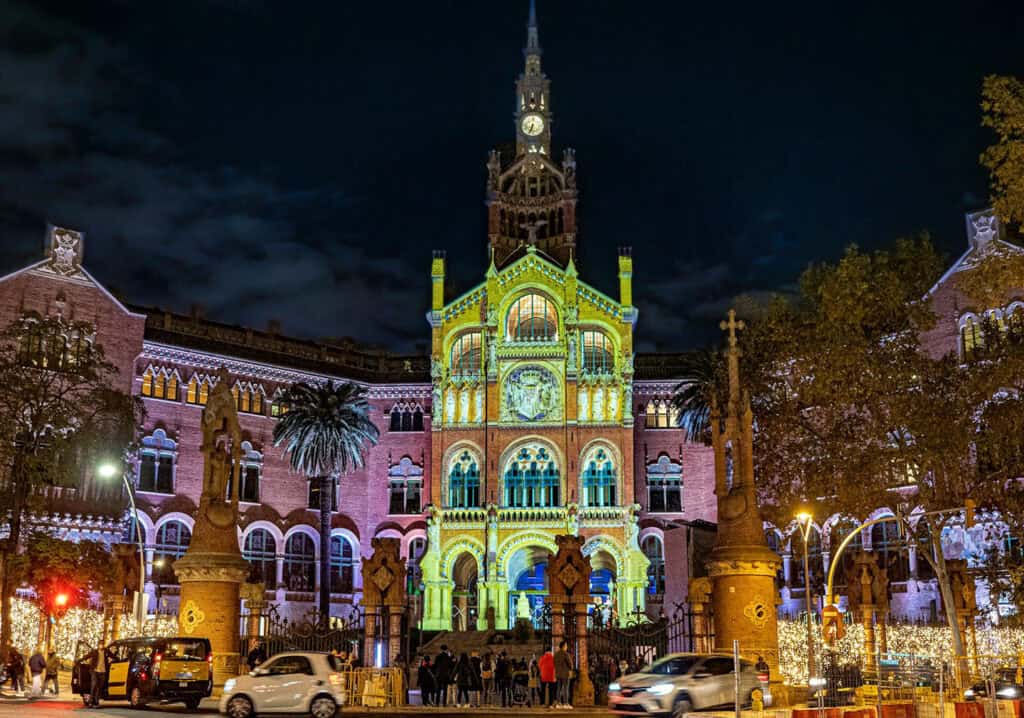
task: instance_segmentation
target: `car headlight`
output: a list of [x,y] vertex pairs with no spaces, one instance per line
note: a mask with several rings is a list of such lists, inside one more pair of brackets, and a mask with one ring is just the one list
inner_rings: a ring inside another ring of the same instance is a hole
[[971,698],[975,696],[975,693],[973,689],[969,688],[964,691],[964,696],[968,698]]
[[614,691],[616,692],[621,690],[621,685],[617,682],[613,682],[608,685],[608,690],[610,691]]
[[663,696],[669,694],[674,690],[675,686],[670,683],[659,683],[650,687],[648,690],[652,695],[659,696]]
[[236,680],[233,678],[229,678],[231,679],[226,680],[223,687],[223,692],[228,693],[232,692],[236,684]]
[[1008,699],[1016,698],[1018,696],[1018,692],[1017,688],[1012,686],[1008,686],[1000,689],[997,692],[997,696],[1001,698]]

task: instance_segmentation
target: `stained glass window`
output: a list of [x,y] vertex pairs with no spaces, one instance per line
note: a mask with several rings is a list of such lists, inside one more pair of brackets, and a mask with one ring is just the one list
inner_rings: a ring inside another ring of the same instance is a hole
[[451,354],[451,376],[456,377],[476,377],[480,375],[482,364],[482,357],[481,332],[471,332],[458,337],[452,347]]
[[551,507],[560,505],[560,472],[556,462],[548,449],[543,446],[530,445],[524,447],[509,461],[504,474],[504,505],[511,507]]
[[558,340],[558,326],[557,313],[553,304],[544,296],[537,294],[528,294],[516,300],[509,311],[507,322],[507,337],[508,341],[529,342],[546,342]]
[[449,507],[458,508],[476,507],[480,505],[480,477],[479,466],[475,456],[468,451],[462,451],[452,462],[449,473],[448,483],[449,493]]
[[597,448],[586,457],[583,464],[583,494],[586,506],[604,507],[616,505],[617,478],[614,463],[605,448]]
[[583,331],[582,336],[582,358],[581,363],[582,371],[586,374],[592,375],[611,374],[614,370],[614,353],[612,341],[601,331]]

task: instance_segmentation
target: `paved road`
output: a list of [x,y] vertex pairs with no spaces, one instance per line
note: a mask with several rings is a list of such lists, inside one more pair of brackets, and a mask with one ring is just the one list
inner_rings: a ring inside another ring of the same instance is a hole
[[[69,696],[69,700],[56,700],[50,699],[31,701],[0,699],[0,718],[140,718],[140,712],[129,708],[126,704],[113,703],[97,709],[85,709],[77,696],[73,702]],[[186,716],[198,714],[187,711],[183,705],[156,706],[149,708],[142,714]]]

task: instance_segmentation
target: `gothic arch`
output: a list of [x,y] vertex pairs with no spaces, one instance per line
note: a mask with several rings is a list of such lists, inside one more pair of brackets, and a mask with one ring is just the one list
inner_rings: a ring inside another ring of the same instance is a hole
[[516,551],[526,546],[535,546],[546,549],[553,554],[557,553],[558,548],[552,536],[537,532],[526,532],[513,535],[505,540],[498,548],[496,566],[499,577],[504,577],[508,561]]
[[617,576],[622,576],[626,574],[626,559],[618,542],[612,537],[605,535],[599,535],[589,539],[582,548],[583,556],[589,559],[596,551],[603,551],[609,554],[615,562],[615,572]]
[[445,544],[441,551],[440,568],[441,575],[447,579],[451,579],[452,570],[457,559],[464,553],[469,553],[476,561],[479,576],[483,576],[483,570],[485,547],[479,540],[468,536],[459,536]]
[[[320,549],[319,542],[319,533],[312,527],[304,524],[300,524],[291,527],[285,534],[281,546],[281,551],[284,551],[288,540],[293,535],[297,533],[302,533],[308,536],[313,540],[314,552],[317,560],[319,560]],[[354,546],[359,546],[358,542]]]
[[275,554],[282,554],[285,539],[284,535],[278,526],[274,522],[263,520],[259,520],[252,522],[246,526],[240,538],[240,547],[244,552],[245,541],[252,532],[258,529],[262,529],[268,531],[275,541]]
[[570,478],[566,456],[558,445],[542,435],[532,434],[517,439],[508,444],[502,451],[499,457],[498,470],[498,487],[499,503],[504,506],[505,488],[505,476],[509,465],[521,449],[528,446],[538,446],[543,448],[551,454],[559,473],[559,489],[560,503],[564,505],[569,499],[568,489],[570,485]]
[[164,525],[172,521],[177,521],[182,523],[188,528],[191,533],[194,529],[194,519],[190,516],[184,513],[178,512],[171,512],[159,518],[155,523],[153,528],[154,534]]
[[586,463],[592,453],[603,448],[610,456],[615,474],[615,494],[616,498],[615,505],[623,505],[624,494],[625,468],[621,453],[614,443],[604,438],[600,437],[591,440],[585,444],[581,450],[578,458],[576,476],[576,501],[581,506],[585,506],[583,481],[586,468]]

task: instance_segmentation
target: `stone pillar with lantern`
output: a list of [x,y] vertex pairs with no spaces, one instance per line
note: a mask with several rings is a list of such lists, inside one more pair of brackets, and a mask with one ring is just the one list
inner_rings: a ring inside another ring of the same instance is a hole
[[[363,603],[365,614],[364,664],[374,664],[377,656],[374,643],[378,633],[386,642],[387,652],[383,659],[385,665],[392,663],[401,652],[402,638],[402,617],[405,607],[405,592],[406,562],[400,555],[400,540],[393,538],[374,538],[371,543],[374,553],[362,562],[363,587]],[[380,622],[380,627],[375,626],[375,620]]]
[[201,418],[202,440],[201,451],[204,457],[203,487],[189,548],[185,554],[175,562],[174,569],[181,586],[178,621],[179,629],[184,635],[209,638],[213,653],[212,675],[215,695],[219,695],[225,680],[238,675],[240,663],[240,586],[248,574],[247,562],[242,558],[238,538],[238,497],[242,454],[241,431],[227,371],[221,367],[217,383],[210,394]]

